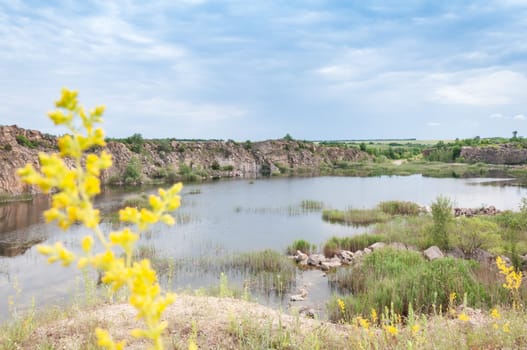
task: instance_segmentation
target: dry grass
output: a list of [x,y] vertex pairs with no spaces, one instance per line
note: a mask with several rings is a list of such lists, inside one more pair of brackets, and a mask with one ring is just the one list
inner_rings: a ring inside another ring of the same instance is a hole
[[[524,311],[500,310],[500,319],[493,318],[487,313],[476,310],[466,309],[469,321],[463,321],[450,315],[417,316],[410,322],[395,324],[396,335],[379,325],[366,328],[358,324],[334,324],[283,313],[261,305],[234,299],[179,295],[175,304],[164,313],[169,326],[165,336],[167,349],[188,349],[188,338],[195,338],[200,349],[350,349],[358,348],[373,349],[476,349],[527,348],[527,336],[525,332],[527,317]],[[55,313],[44,321],[38,321],[26,336],[15,343],[6,341],[9,332],[0,331],[0,349],[96,349],[92,330],[96,327],[105,327],[117,338],[128,339],[128,349],[142,349],[146,346],[145,342],[129,337],[128,332],[139,325],[130,306],[123,304],[103,304],[95,307],[70,310],[66,313]]]

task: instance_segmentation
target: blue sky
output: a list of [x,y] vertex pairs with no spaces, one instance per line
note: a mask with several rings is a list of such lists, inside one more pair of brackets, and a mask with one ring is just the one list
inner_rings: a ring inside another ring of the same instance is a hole
[[496,136],[527,135],[527,0],[449,1],[319,1],[315,0],[293,1],[210,1],[206,0],[148,1],[33,1],[0,0],[0,125],[13,124],[56,134],[60,133],[45,116],[63,86],[80,90],[81,103],[87,106],[106,104],[105,127],[109,136],[122,138],[139,132],[145,137],[208,138],[254,140],[283,137],[287,133],[298,139],[336,139],[403,138],[434,139]]

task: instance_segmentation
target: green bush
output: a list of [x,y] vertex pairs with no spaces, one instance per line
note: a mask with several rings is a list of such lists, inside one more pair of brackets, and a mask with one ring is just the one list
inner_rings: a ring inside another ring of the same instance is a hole
[[144,141],[142,135],[138,133],[136,133],[131,136],[125,139],[124,138],[124,143],[128,144],[131,151],[135,153],[141,153],[143,147]]
[[136,157],[132,157],[128,163],[124,173],[123,175],[124,181],[127,184],[136,184],[140,182],[142,170],[142,166],[140,160]]
[[38,142],[30,140],[26,137],[23,135],[20,134],[15,137],[18,144],[25,147],[33,149],[37,147],[38,146]]
[[214,170],[220,170],[220,164],[216,161],[214,161],[211,166],[211,169]]
[[453,222],[452,203],[450,199],[446,197],[439,196],[433,204],[431,205],[433,221],[433,226],[430,231],[431,235],[431,239],[432,243],[436,245],[442,249],[450,249],[450,239],[449,239],[451,227]]
[[161,140],[156,140],[156,148],[157,152],[163,152],[168,153],[173,152],[173,148],[171,143],[169,139],[159,139]]
[[465,254],[472,254],[475,250],[479,248],[487,250],[499,250],[494,252],[500,253],[499,249],[502,245],[501,237],[499,234],[499,228],[497,224],[486,219],[477,217],[471,218],[465,218],[463,217],[456,220],[453,230],[455,233],[452,240],[453,245],[462,249]]

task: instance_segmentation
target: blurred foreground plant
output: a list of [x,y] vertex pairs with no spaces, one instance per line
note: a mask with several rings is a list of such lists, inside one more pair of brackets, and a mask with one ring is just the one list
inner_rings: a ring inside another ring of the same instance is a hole
[[[39,172],[30,163],[17,172],[24,182],[37,186],[45,193],[53,191],[51,208],[44,213],[47,222],[56,221],[61,229],[66,230],[73,224],[79,222],[92,230],[92,234],[86,235],[81,242],[82,254],[78,256],[68,250],[59,242],[52,246],[42,244],[37,249],[48,257],[48,263],[61,262],[64,267],[76,262],[80,269],[90,266],[103,272],[102,282],[109,285],[114,292],[125,286],[130,291],[129,302],[137,311],[137,318],[144,320],[145,328],[130,331],[133,337],[150,339],[154,349],[163,349],[162,334],[168,324],[161,319],[162,312],[176,299],[174,294],[161,292],[156,273],[152,268],[148,259],[135,262],[132,258],[135,245],[140,233],[146,230],[151,225],[160,221],[172,226],[175,221],[168,213],[180,207],[180,198],[178,194],[182,187],[181,182],[167,190],[159,189],[159,196],[151,195],[149,199],[150,209],[124,208],[119,213],[119,221],[135,226],[136,233],[130,226],[114,232],[106,233],[101,230],[99,210],[94,208],[92,200],[100,191],[100,172],[112,165],[111,155],[104,150],[98,155],[89,151],[98,146],[105,147],[103,128],[95,128],[96,124],[102,123],[103,106],[99,106],[87,113],[78,103],[77,92],[63,89],[61,98],[56,103],[57,110],[48,114],[55,125],[65,126],[71,133],[58,138],[59,153],[49,155],[44,153],[39,153],[40,165]],[[95,332],[100,346],[109,349],[122,349],[125,345],[124,341],[115,342],[107,331],[99,328]],[[92,252],[96,239],[103,248],[103,252]],[[82,125],[75,125],[79,118]]]

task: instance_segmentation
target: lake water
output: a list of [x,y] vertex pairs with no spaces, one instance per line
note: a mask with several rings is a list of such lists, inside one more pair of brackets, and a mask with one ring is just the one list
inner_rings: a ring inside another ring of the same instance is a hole
[[[331,224],[323,221],[320,212],[305,212],[300,209],[301,200],[323,201],[325,207],[340,209],[352,208],[370,208],[385,200],[405,200],[428,206],[440,195],[449,197],[459,207],[478,207],[482,205],[493,205],[500,209],[518,210],[522,198],[527,194],[525,188],[508,186],[484,186],[492,179],[439,179],[413,176],[389,176],[363,178],[351,177],[284,178],[222,181],[186,185],[182,192],[182,206],[174,213],[180,222],[173,227],[157,225],[145,235],[141,244],[152,247],[161,256],[179,258],[220,256],[231,253],[271,249],[282,251],[296,239],[304,239],[319,245],[332,236],[355,235],[368,229]],[[0,206],[0,319],[6,319],[10,308],[28,306],[33,302],[38,306],[57,302],[82,290],[82,278],[77,269],[45,264],[45,258],[36,252],[35,244],[42,242],[52,243],[61,239],[68,249],[77,250],[79,238],[88,231],[78,226],[65,233],[50,225],[44,225],[41,218],[42,211],[46,209],[49,201],[44,197],[38,197],[32,202]],[[193,274],[190,266],[185,273],[177,274],[170,282],[172,288],[201,287],[217,283],[218,277],[199,273]],[[321,288],[314,280],[320,280],[321,271],[298,273],[298,284],[312,284],[314,289],[319,289],[315,299],[322,301],[330,295],[329,288]],[[106,210],[117,207],[124,199],[137,193],[114,191],[107,192],[98,199],[97,204]],[[262,297],[262,303],[274,303]],[[111,224],[104,224],[109,231]]]

